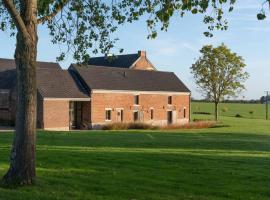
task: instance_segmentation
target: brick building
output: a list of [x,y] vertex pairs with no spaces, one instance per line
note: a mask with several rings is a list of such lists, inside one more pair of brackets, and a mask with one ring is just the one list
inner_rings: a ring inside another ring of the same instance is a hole
[[[37,123],[38,127],[43,129],[58,130],[83,129],[98,128],[107,123],[120,122],[140,122],[149,123],[157,125],[178,124],[188,123],[190,115],[190,92],[188,89],[174,73],[157,71],[153,65],[148,59],[144,51],[139,51],[138,54],[123,55],[117,56],[108,55],[103,57],[97,57],[89,59],[89,65],[80,65],[72,64],[68,70],[64,70],[56,63],[52,63],[38,62],[37,78],[38,94],[38,104]],[[16,73],[14,61],[5,59],[0,59],[0,124],[6,122],[14,123],[15,118],[16,86]]]

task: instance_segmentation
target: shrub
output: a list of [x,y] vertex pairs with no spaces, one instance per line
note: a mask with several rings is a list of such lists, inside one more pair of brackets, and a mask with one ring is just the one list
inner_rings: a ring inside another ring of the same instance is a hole
[[217,127],[217,123],[214,121],[209,120],[205,121],[201,120],[199,121],[198,121],[181,125],[175,125],[159,126],[155,126],[150,124],[142,123],[115,123],[107,124],[102,127],[103,130],[129,130],[133,129],[140,130],[165,130],[184,129],[195,129],[208,128],[212,128]]
[[157,129],[159,128],[150,124],[142,123],[138,122],[136,123],[129,123],[128,129],[141,129],[145,130],[150,129]]
[[160,127],[160,129],[165,130],[182,129],[197,129],[208,128],[212,128],[216,127],[217,123],[214,121],[196,121],[198,122],[193,122],[181,125],[170,125],[162,127]]
[[234,116],[237,118],[242,118],[243,116],[238,113]]
[[253,115],[254,113],[254,111],[252,110],[248,112],[250,113],[248,114]]
[[113,123],[107,124],[102,127],[103,130],[126,130],[135,129],[140,130],[138,129],[145,130],[151,130],[158,129],[158,127],[156,126],[152,126],[154,125],[143,123],[137,122],[135,123]]
[[109,123],[111,124],[107,124],[103,126],[102,127],[103,130],[127,130],[128,128],[128,124],[126,123]]

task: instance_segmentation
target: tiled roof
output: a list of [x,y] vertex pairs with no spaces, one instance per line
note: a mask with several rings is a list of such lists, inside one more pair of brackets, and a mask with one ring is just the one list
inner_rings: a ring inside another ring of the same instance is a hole
[[113,67],[126,68],[130,68],[140,56],[137,54],[129,54],[125,55],[116,55],[112,56],[96,57],[90,58],[89,62],[88,63],[89,65],[102,66]]
[[89,98],[89,96],[86,90],[74,80],[70,73],[66,70],[44,69],[40,69],[38,70],[37,71],[37,80],[38,90],[43,97],[46,98]]
[[70,70],[78,71],[77,72],[90,89],[118,90],[124,90],[147,91],[155,91],[178,92],[191,92],[183,83],[174,73],[170,72],[151,71],[137,70],[117,68],[96,66],[87,66],[71,65]]
[[[89,96],[85,90],[82,86],[78,85],[71,75],[67,70],[62,70],[59,64],[55,63],[41,62],[37,62],[37,85],[39,93],[45,98],[89,98]],[[16,73],[15,64],[14,60],[6,59],[0,59],[0,89],[13,89],[16,85]]]
[[[0,58],[0,89],[10,89],[16,86],[16,68],[15,61],[11,59],[6,59]],[[46,69],[57,69],[61,70],[61,68],[59,64],[58,63],[44,62],[37,62],[37,68]]]
[[[0,72],[3,71],[13,69],[17,68],[16,67],[14,59],[6,59],[0,58]],[[48,62],[39,62],[38,60],[37,64],[37,68],[42,68],[53,69],[51,68],[57,69],[61,69],[60,65],[58,63]]]

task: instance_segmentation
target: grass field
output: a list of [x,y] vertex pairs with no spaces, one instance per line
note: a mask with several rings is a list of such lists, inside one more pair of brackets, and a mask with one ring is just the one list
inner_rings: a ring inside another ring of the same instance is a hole
[[[0,199],[6,200],[21,199],[66,199],[119,200],[177,200],[181,199],[208,200],[250,200],[270,200],[270,122],[260,119],[252,119],[228,117],[221,117],[221,120],[226,127],[195,130],[166,131],[99,131],[60,133],[39,131],[37,139],[37,170],[38,178],[35,186],[10,189],[0,188]],[[4,174],[8,167],[8,158],[10,146],[12,139],[12,133],[0,133],[0,177]],[[196,118],[206,117],[197,114]]]
[[[220,116],[224,116],[235,117],[236,114],[240,114],[242,117],[246,118],[265,119],[265,105],[263,104],[249,104],[231,103],[220,103],[219,106],[219,114]],[[191,106],[192,112],[209,112],[213,114],[214,112],[214,104],[212,103],[192,102]],[[253,114],[248,113],[253,110]]]

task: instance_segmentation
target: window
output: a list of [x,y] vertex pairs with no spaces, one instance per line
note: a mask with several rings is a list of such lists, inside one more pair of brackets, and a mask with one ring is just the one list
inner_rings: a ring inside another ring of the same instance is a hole
[[154,118],[154,109],[152,109],[150,110],[151,120],[155,119]]
[[134,105],[139,105],[139,95],[135,95],[134,98]]
[[186,108],[184,108],[183,113],[183,117],[186,118]]
[[123,114],[123,109],[117,109],[117,122],[123,122],[123,118],[124,112]]
[[112,110],[110,109],[106,109],[105,114],[105,120],[107,121],[111,121],[111,114]]
[[6,90],[0,90],[0,109],[3,109],[4,110],[9,108],[9,92]]
[[171,105],[172,103],[172,96],[168,96],[168,104]]
[[135,122],[139,121],[139,112],[138,111],[134,111],[133,115],[134,119],[134,123]]

